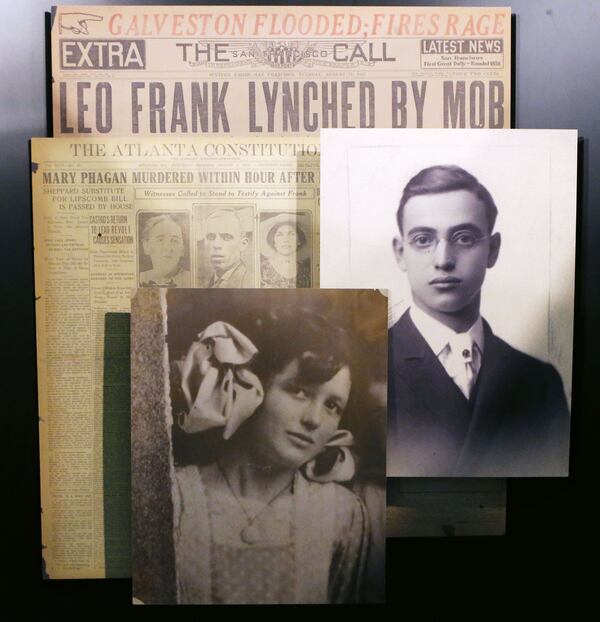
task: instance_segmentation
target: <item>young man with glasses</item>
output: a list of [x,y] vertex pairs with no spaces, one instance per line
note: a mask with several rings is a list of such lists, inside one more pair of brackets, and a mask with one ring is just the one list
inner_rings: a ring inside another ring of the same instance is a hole
[[481,289],[487,270],[496,264],[501,244],[501,235],[494,231],[497,208],[488,190],[472,175],[458,166],[434,166],[423,170],[410,180],[403,192],[397,214],[399,233],[393,243],[397,261],[407,275],[414,304],[390,330],[389,359],[389,385],[388,476],[514,476],[565,475],[568,470],[569,413],[560,377],[554,367],[516,350],[495,335],[480,314]]

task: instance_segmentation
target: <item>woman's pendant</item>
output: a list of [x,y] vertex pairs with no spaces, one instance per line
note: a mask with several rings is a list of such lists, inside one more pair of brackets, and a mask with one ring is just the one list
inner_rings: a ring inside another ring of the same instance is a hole
[[261,536],[260,531],[258,527],[252,523],[250,523],[244,527],[240,533],[241,538],[244,543],[249,545],[254,544],[259,541]]

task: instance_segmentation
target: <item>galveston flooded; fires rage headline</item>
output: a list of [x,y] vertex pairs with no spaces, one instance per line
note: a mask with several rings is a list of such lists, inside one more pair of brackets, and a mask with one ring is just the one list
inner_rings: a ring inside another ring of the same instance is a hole
[[234,12],[138,13],[130,15],[118,11],[109,16],[107,23],[109,34],[117,36],[209,36],[213,35],[230,36],[460,36],[493,36],[503,35],[506,27],[506,12],[449,13],[382,11],[366,16],[346,11],[330,13],[287,11],[268,12],[265,6],[265,12],[255,13]]

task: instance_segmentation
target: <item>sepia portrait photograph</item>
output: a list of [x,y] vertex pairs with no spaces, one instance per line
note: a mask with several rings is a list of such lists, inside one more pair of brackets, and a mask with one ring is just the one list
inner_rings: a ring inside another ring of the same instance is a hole
[[194,213],[197,229],[196,286],[206,288],[247,288],[254,287],[255,236],[255,209],[254,205],[242,206],[231,206],[223,205],[217,206],[213,205],[194,205]]
[[385,593],[385,513],[387,334],[387,298],[376,290],[193,290],[139,289],[132,301],[131,323],[133,596],[143,604],[262,604],[383,602]]
[[137,216],[138,220],[138,282],[141,287],[191,287],[189,234],[190,230],[189,215],[184,212],[152,212],[140,211]]
[[283,212],[261,212],[260,217],[260,280],[262,288],[310,288],[312,283],[312,249],[311,214],[307,212],[297,212],[293,213]]
[[390,291],[388,405],[388,477],[464,477],[567,476],[569,456],[576,206],[576,130],[479,130],[357,131],[324,131],[322,143],[321,278],[323,287],[387,287]]

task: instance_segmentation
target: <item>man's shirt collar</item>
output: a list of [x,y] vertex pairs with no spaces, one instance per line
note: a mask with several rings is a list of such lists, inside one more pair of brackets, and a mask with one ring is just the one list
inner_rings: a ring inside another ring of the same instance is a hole
[[[409,310],[410,318],[436,356],[438,358],[456,332],[430,316],[413,304]],[[480,353],[483,354],[484,348],[484,335],[483,322],[480,315],[475,322],[467,332],[471,338],[472,342],[477,345]]]
[[215,272],[213,276],[214,282],[214,283],[218,283],[223,282],[228,280],[241,263],[241,260],[236,263],[220,277]]

